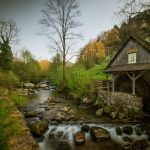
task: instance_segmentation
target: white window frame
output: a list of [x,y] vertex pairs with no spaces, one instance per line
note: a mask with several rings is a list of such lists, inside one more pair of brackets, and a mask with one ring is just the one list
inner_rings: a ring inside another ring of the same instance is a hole
[[132,53],[128,53],[128,64],[132,64],[137,62],[136,52]]

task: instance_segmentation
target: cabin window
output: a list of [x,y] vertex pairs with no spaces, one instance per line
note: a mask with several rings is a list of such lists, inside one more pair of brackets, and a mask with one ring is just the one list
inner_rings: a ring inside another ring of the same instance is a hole
[[128,64],[136,63],[136,53],[129,53],[128,56]]

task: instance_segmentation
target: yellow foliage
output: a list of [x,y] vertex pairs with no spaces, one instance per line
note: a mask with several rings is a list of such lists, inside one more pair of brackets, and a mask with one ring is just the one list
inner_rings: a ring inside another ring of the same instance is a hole
[[79,61],[84,61],[91,60],[96,62],[98,60],[100,61],[104,59],[105,57],[105,49],[104,44],[100,41],[92,40],[94,41],[90,41],[81,51]]
[[43,73],[47,72],[49,68],[49,61],[47,60],[41,60],[39,63],[42,74]]

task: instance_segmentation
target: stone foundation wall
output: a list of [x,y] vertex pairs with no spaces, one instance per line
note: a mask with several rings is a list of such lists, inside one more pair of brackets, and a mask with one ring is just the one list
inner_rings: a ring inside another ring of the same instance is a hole
[[112,93],[112,92],[103,91],[99,91],[97,97],[96,102],[96,106],[98,106],[98,110],[97,110],[96,114],[98,117],[102,117],[104,114],[109,116],[114,119],[118,118],[119,119],[141,119],[143,113],[142,111],[143,107],[143,103],[142,98],[135,96],[134,96],[130,94],[119,92]]

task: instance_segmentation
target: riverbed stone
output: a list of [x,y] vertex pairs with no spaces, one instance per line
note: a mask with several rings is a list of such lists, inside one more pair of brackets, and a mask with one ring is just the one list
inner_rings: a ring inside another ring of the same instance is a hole
[[36,137],[43,135],[41,134],[45,133],[48,128],[48,121],[44,120],[40,121],[38,121],[34,123],[29,126],[32,134],[35,136],[38,136]]
[[148,146],[148,144],[146,140],[144,139],[139,139],[141,140],[137,140],[131,143],[127,144],[122,147],[122,150],[150,150],[145,148],[149,147]]
[[26,88],[34,88],[36,86],[32,83],[25,83],[22,85]]
[[68,142],[64,140],[60,140],[62,141],[58,141],[56,144],[56,146],[55,150],[71,150],[71,148]]
[[123,141],[131,143],[132,141],[132,139],[131,138],[127,136],[124,136],[122,137]]
[[38,112],[36,111],[28,111],[30,112],[26,112],[25,115],[26,118],[32,118],[37,116]]
[[84,124],[84,125],[81,126],[81,130],[85,132],[88,132],[90,128],[89,125]]
[[130,126],[126,126],[122,127],[122,132],[128,135],[131,135],[133,132],[133,128]]
[[44,114],[42,113],[40,113],[36,116],[40,118],[38,119],[42,119],[41,120],[44,118]]
[[48,96],[47,102],[48,102],[51,103],[49,102],[54,102],[54,98],[50,96],[49,98]]
[[92,100],[86,97],[86,98],[83,99],[81,103],[87,105],[91,104],[92,102]]
[[58,123],[62,123],[60,122],[64,121],[65,117],[65,113],[61,112],[58,112],[54,118],[52,119],[58,122]]
[[123,135],[122,134],[122,131],[120,127],[116,127],[115,130],[116,130],[116,134],[119,136]]
[[67,112],[69,112],[70,108],[69,106],[65,106],[62,108],[60,108],[60,111]]
[[85,133],[83,131],[79,131],[75,133],[74,136],[75,142],[80,145],[84,143],[85,141]]
[[135,134],[139,136],[141,135],[141,133],[140,128],[136,127],[134,127]]
[[103,128],[95,126],[96,127],[91,127],[90,132],[91,135],[95,141],[102,141],[110,139],[110,135],[108,131]]
[[144,150],[148,147],[148,143],[147,143],[146,139],[139,139],[141,140],[137,140],[132,143],[132,146],[133,150]]
[[139,128],[141,132],[142,132],[146,133],[149,137],[150,139],[150,124],[146,123],[144,123],[137,126],[137,128]]
[[148,125],[144,123],[139,125],[136,127],[140,128],[141,132],[147,131],[148,129]]
[[60,131],[55,134],[56,136],[56,138],[61,138],[63,134],[63,131]]
[[38,86],[41,88],[47,88],[49,85],[45,83],[42,83]]
[[131,144],[127,144],[123,146],[122,149],[123,150],[133,150],[132,147],[132,145]]

